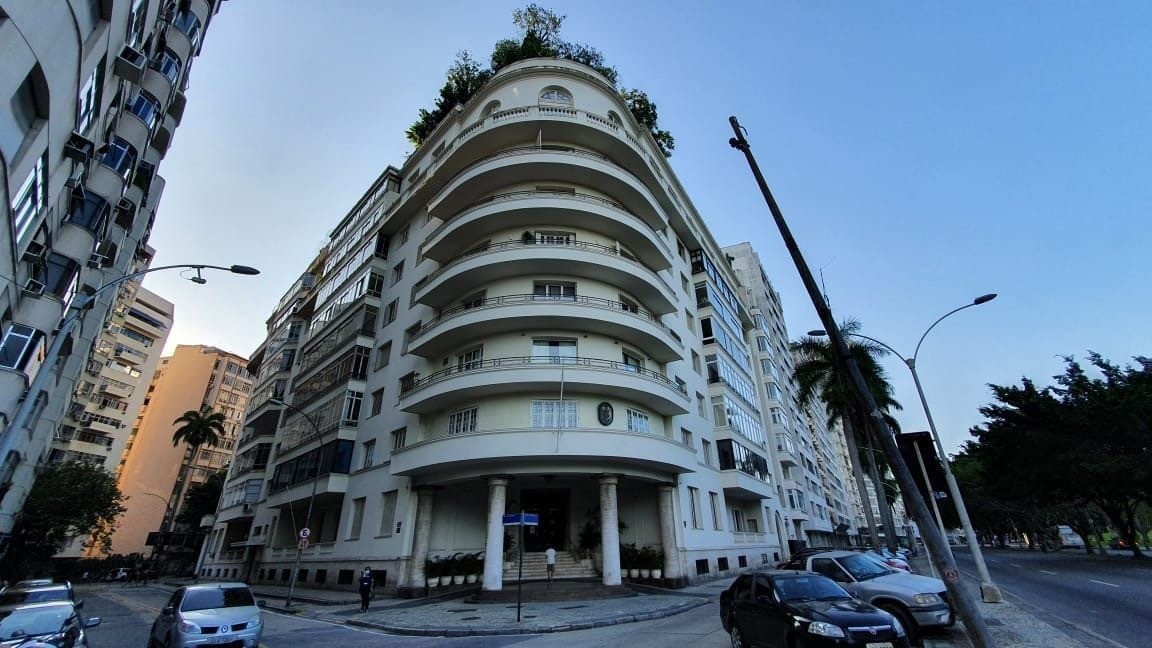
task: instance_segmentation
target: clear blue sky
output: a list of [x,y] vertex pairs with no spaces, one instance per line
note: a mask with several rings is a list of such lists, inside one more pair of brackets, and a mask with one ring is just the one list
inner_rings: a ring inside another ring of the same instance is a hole
[[[985,292],[998,292],[998,300],[960,313],[936,328],[921,349],[918,366],[946,448],[958,447],[990,398],[986,385],[1016,383],[1024,374],[1046,385],[1062,366],[1060,356],[1095,350],[1119,362],[1149,352],[1152,177],[1152,2],[996,2],[938,3],[754,2],[744,3],[588,1],[544,3],[567,17],[562,36],[599,47],[627,87],[644,88],[658,107],[661,125],[677,137],[672,165],[721,245],[751,241],[785,303],[787,326],[793,338],[820,326],[742,156],[728,147],[728,115],[736,114],[748,130],[753,150],[812,268],[821,273],[836,316],[861,319],[865,332],[908,354],[933,319]],[[181,280],[176,272],[154,273],[145,285],[176,303],[176,326],[169,344],[212,344],[247,356],[264,337],[264,319],[338,221],[386,164],[400,165],[410,148],[402,134],[421,108],[430,106],[456,51],[465,49],[485,61],[495,40],[514,35],[511,13],[521,2],[388,3],[363,0],[319,3],[235,0],[223,3],[192,71],[188,109],[161,172],[168,182],[152,239],[159,264],[188,262],[255,265],[264,272],[256,279],[213,273],[204,287]],[[908,371],[896,361],[888,363],[906,430],[927,429]]]

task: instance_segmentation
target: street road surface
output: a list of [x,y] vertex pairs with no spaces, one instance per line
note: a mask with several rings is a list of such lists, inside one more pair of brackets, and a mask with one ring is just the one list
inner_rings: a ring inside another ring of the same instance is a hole
[[[731,644],[721,627],[717,603],[713,602],[680,615],[645,622],[557,634],[455,638],[398,636],[266,611],[262,645],[267,648],[325,646],[356,648],[401,646],[408,647],[499,648],[513,646],[528,648],[544,648],[558,646],[577,648],[602,648],[614,645],[627,645],[631,648],[721,648]],[[101,625],[88,631],[91,648],[142,648],[147,645],[148,630],[170,593],[157,587],[101,586],[91,588],[83,587],[79,593],[85,599],[85,615],[102,617]]]
[[[1066,550],[1056,553],[1030,552],[1026,550],[998,550],[985,548],[984,555],[991,577],[1007,596],[1009,601],[1089,646],[1122,646],[1133,648],[1152,645],[1152,560],[1140,562],[1130,558],[1087,556],[1080,550]],[[967,548],[953,547],[958,566],[969,576],[975,577],[975,567]]]

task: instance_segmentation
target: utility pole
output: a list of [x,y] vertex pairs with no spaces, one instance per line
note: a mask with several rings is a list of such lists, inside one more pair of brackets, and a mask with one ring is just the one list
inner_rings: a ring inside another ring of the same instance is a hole
[[940,567],[944,582],[976,648],[990,648],[994,645],[989,635],[987,626],[975,599],[963,584],[945,539],[933,524],[930,513],[900,452],[893,432],[889,427],[840,331],[838,326],[762,174],[736,117],[732,116],[729,120],[735,136],[728,141],[730,145],[744,154],[816,311],[837,353],[842,368],[847,374],[861,404],[872,419],[886,457],[914,518],[919,526],[929,554]]

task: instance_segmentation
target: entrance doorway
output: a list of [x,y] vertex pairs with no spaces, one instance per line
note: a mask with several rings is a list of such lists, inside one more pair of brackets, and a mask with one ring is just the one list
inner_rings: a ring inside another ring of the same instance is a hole
[[528,552],[541,552],[551,546],[559,552],[568,549],[569,489],[532,489],[522,491],[521,496],[523,511],[529,513],[539,514],[539,526],[525,528],[524,550]]

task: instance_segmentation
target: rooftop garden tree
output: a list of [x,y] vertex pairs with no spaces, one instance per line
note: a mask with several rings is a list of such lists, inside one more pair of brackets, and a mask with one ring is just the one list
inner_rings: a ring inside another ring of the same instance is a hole
[[[513,12],[513,22],[519,30],[518,37],[499,40],[494,47],[487,68],[483,67],[466,52],[460,52],[447,73],[447,78],[432,109],[421,109],[417,120],[406,131],[407,139],[418,148],[457,105],[464,105],[499,70],[518,61],[531,58],[556,58],[574,61],[592,67],[614,85],[618,85],[618,72],[606,63],[603,54],[590,45],[565,41],[559,36],[564,17],[533,3]],[[634,117],[651,135],[663,154],[669,158],[675,146],[674,136],[658,127],[657,107],[642,90],[618,88],[618,92]]]

